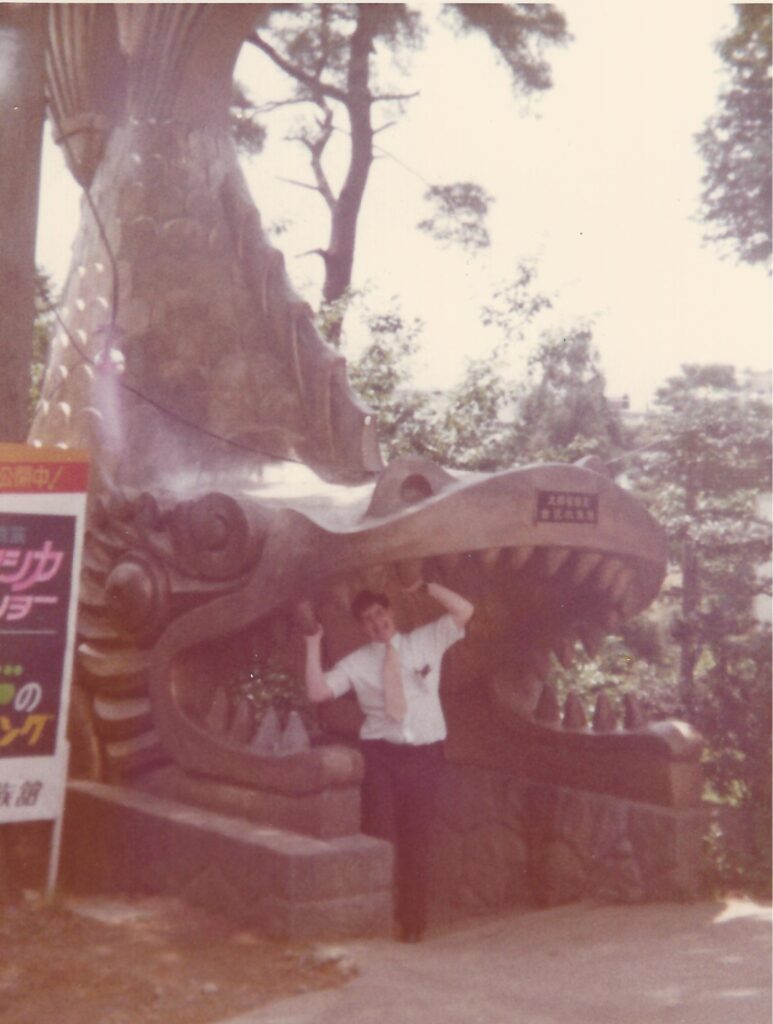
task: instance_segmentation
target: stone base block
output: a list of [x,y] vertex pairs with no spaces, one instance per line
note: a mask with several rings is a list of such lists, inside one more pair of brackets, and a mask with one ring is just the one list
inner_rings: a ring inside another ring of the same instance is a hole
[[199,777],[192,777],[175,765],[166,765],[141,777],[135,785],[155,795],[251,821],[321,838],[331,838],[359,833],[361,824],[360,787],[359,781],[349,786],[328,787],[314,793],[288,794],[269,792],[245,786]]
[[168,893],[257,927],[274,938],[294,940],[389,935],[392,927],[392,850],[389,844],[360,834],[324,839],[311,837],[226,816],[126,788],[85,781],[71,781],[68,787],[61,879],[72,888],[89,891]]
[[700,894],[704,881],[704,844],[710,816],[704,807],[676,809],[578,789],[545,784],[473,766],[450,765],[439,794],[437,819],[433,828],[431,853],[433,901],[475,911],[522,902],[548,906],[589,898],[628,902],[690,898]]

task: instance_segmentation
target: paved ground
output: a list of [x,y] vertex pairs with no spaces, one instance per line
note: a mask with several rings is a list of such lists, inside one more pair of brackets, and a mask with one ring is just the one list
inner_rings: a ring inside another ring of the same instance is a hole
[[230,1021],[226,1024],[480,1024],[771,1024],[771,909],[741,900],[726,903],[660,904],[632,907],[578,905],[503,917],[432,934],[419,946],[379,940],[344,943],[341,949],[358,963],[360,975],[342,988],[287,999]]

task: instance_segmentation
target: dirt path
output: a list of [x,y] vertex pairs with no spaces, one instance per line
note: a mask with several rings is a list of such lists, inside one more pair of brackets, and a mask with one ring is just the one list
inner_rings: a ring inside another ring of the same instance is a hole
[[504,915],[481,923],[468,922],[444,931],[434,931],[418,946],[376,940],[346,945],[361,971],[344,987],[278,1002],[231,1020],[229,1024],[470,1024],[771,1024],[771,908],[741,900],[724,903],[668,903],[631,906],[571,905],[543,911]]
[[351,963],[334,947],[312,947],[271,942],[249,931],[170,899],[70,900],[52,908],[29,896],[20,904],[0,909],[0,1020],[5,1024],[207,1024],[285,997],[341,984],[352,971]]

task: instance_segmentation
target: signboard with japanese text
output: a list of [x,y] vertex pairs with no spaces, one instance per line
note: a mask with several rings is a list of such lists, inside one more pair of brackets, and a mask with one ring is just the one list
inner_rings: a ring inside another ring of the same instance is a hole
[[591,493],[537,490],[536,523],[568,523],[592,525],[598,525],[598,495]]
[[78,583],[83,537],[89,457],[83,452],[0,443],[0,823],[59,818],[61,814],[66,783],[67,755],[66,730],[74,649]]

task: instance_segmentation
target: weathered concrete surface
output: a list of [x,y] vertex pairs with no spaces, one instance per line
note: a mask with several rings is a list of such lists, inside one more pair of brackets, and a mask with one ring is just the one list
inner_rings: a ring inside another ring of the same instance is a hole
[[526,904],[547,907],[589,899],[629,903],[695,897],[702,893],[704,842],[710,819],[708,810],[700,808],[676,809],[573,788],[538,783],[509,774],[468,765],[449,765],[440,789],[437,818],[433,826],[431,893],[434,904],[478,912]]
[[254,926],[273,938],[295,941],[390,934],[392,916],[392,851],[388,843],[359,834],[322,839],[236,819],[122,787],[73,779],[68,786],[61,876],[74,891],[97,893],[164,893]]
[[430,936],[419,946],[377,940],[345,944],[345,950],[359,962],[361,975],[343,988],[282,1001],[232,1020],[227,1024],[377,1024],[657,1024],[769,1024],[771,1018],[770,969],[771,909],[741,900],[728,903],[662,904],[628,907],[582,904],[505,917]]

